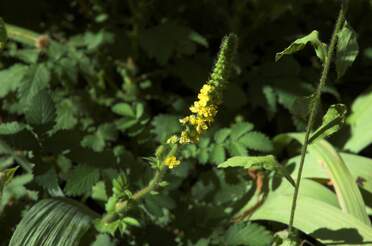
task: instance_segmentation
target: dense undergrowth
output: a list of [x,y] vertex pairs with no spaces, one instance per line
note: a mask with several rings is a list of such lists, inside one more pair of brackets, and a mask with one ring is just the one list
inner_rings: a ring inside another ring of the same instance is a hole
[[271,0],[197,1],[117,0],[27,1],[15,0],[0,3],[0,139],[0,245],[91,245],[95,246],[128,245],[372,245],[371,215],[372,211],[372,68],[372,2],[366,0],[354,1],[279,1]]

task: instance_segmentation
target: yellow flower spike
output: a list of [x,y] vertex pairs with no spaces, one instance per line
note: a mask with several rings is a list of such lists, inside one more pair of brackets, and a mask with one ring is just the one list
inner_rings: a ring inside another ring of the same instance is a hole
[[173,155],[171,156],[169,156],[165,158],[164,163],[167,166],[171,169],[175,168],[174,167],[179,165],[180,163],[179,159],[178,161],[175,155],[174,157]]
[[217,59],[209,80],[203,85],[197,97],[199,99],[194,102],[192,106],[189,108],[192,114],[180,120],[180,122],[184,125],[186,129],[182,131],[179,140],[180,144],[194,143],[198,141],[200,137],[210,126],[212,124],[217,113],[218,106],[221,102],[222,92],[224,85],[227,84],[233,65],[233,57],[234,57],[237,45],[237,38],[235,34],[230,34],[223,39]]

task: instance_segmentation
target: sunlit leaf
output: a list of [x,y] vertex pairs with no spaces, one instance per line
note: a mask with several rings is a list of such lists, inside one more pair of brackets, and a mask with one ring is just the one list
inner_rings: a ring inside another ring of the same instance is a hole
[[346,111],[346,106],[342,104],[336,104],[330,106],[323,118],[321,126],[313,133],[309,140],[310,143],[322,138],[325,138],[333,134],[339,130],[340,130],[344,123],[347,110]]
[[277,61],[281,59],[284,55],[290,55],[299,51],[305,48],[305,46],[309,43],[312,45],[315,50],[317,57],[324,63],[326,59],[327,49],[327,45],[319,40],[319,32],[315,30],[309,34],[303,37],[296,40],[288,47],[284,50],[278,53],[276,53],[275,60]]

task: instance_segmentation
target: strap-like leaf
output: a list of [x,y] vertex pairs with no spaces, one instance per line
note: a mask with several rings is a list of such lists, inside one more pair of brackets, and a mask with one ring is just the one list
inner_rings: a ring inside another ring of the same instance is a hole
[[[300,196],[297,205],[296,211],[297,215],[294,221],[294,226],[298,229],[325,244],[326,245],[350,245],[369,245],[372,241],[372,231],[370,227],[351,215],[345,213],[338,208],[319,200],[304,196]],[[291,199],[291,195],[276,194],[276,192],[269,196],[262,206],[253,214],[250,220],[268,220],[288,224],[288,219],[290,215]]]
[[322,124],[313,134],[310,138],[309,141],[310,143],[315,141],[318,139],[324,138],[329,136],[338,131],[343,125],[345,120],[345,116],[347,111],[345,105],[341,104],[334,104],[336,105],[331,105],[327,112],[326,113],[323,117]]
[[90,227],[93,219],[97,217],[97,216],[94,212],[80,204],[72,200],[59,198],[57,199],[48,199],[42,200],[33,206],[26,214],[17,227],[11,239],[9,246],[78,246],[80,240]]

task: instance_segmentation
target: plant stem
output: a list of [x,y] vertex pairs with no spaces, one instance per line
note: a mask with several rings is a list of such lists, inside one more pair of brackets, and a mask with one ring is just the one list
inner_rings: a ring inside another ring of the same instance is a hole
[[156,171],[153,178],[149,181],[148,185],[142,189],[134,193],[132,197],[128,202],[128,200],[116,203],[116,213],[114,214],[107,214],[103,217],[102,221],[106,223],[110,223],[114,221],[119,218],[119,214],[124,213],[128,208],[131,202],[136,201],[138,201],[148,194],[150,192],[157,188],[163,177],[166,169],[167,168],[163,167],[160,169],[156,170]]
[[293,232],[293,225],[295,214],[300,185],[303,168],[307,149],[309,141],[310,134],[313,128],[320,100],[322,90],[325,85],[330,67],[333,55],[337,41],[337,35],[343,24],[345,19],[345,8],[344,4],[341,4],[341,7],[330,42],[327,55],[323,69],[318,86],[315,93],[315,97],[311,107],[305,135],[304,143],[301,150],[301,156],[299,169],[297,177],[296,185],[293,196],[289,226],[288,230],[289,232],[289,236],[291,236]]
[[7,33],[8,38],[15,41],[31,46],[37,46],[37,42],[39,38],[41,35],[35,32],[16,26],[10,24],[6,24],[5,26]]

